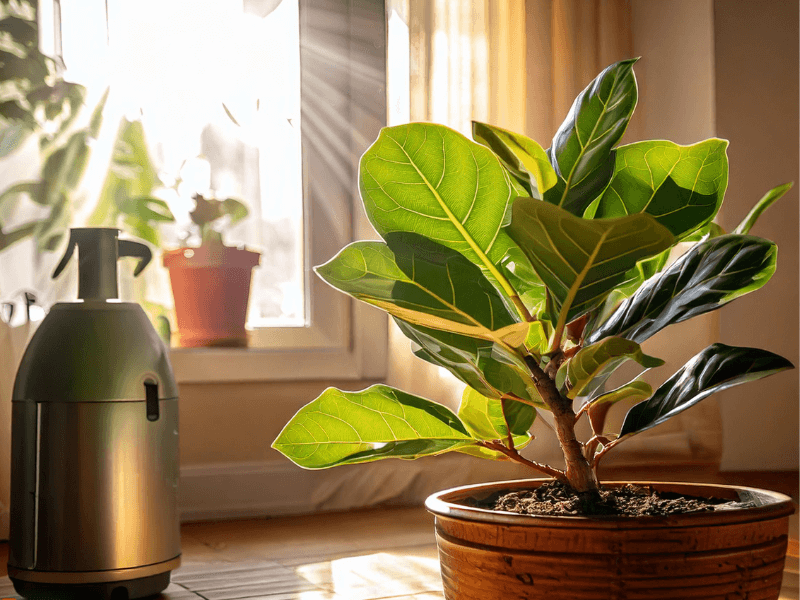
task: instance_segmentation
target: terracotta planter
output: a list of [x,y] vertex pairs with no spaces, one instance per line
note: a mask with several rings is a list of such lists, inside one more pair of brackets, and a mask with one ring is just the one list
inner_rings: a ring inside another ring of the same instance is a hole
[[169,271],[176,311],[178,345],[184,347],[227,346],[247,346],[247,336],[245,326],[250,289],[252,269],[259,264],[260,254],[249,250],[222,246],[205,246],[198,248],[185,248],[164,252],[163,264]]
[[[652,483],[656,489],[700,496],[753,501],[756,507],[664,517],[533,517],[472,508],[457,503],[466,499],[484,499],[498,492],[538,486],[545,480],[526,480],[467,486],[441,492],[428,498],[426,508],[436,515],[436,533],[446,600],[508,600],[512,599],[583,600],[685,599],[714,600],[778,600],[788,539],[789,516],[794,510],[791,498],[781,494],[745,487],[672,483]],[[613,487],[625,483],[607,483]]]

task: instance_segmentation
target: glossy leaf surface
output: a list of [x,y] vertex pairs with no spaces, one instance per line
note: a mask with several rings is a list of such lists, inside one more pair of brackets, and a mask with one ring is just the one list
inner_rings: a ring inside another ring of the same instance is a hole
[[458,415],[468,431],[478,440],[506,440],[510,432],[513,436],[515,446],[521,448],[529,442],[531,438],[529,431],[535,419],[536,413],[533,407],[519,402],[486,397],[468,386],[463,393]]
[[545,200],[559,206],[576,215],[582,215],[587,206],[603,191],[612,179],[615,163],[613,147],[623,135],[637,102],[638,95],[636,82],[632,68],[637,58],[616,63],[604,69],[576,99],[567,116],[555,135],[548,153],[559,180],[545,195]]
[[490,340],[498,340],[503,336],[502,329],[517,324],[497,291],[483,275],[480,269],[457,252],[413,233],[395,232],[386,235],[388,243],[373,241],[356,242],[349,245],[327,263],[316,268],[316,272],[332,286],[410,323]]
[[544,284],[521,249],[515,245],[510,247],[498,265],[499,269],[517,292],[522,301],[533,316],[539,318],[550,318],[547,314],[547,290]]
[[473,439],[455,414],[444,406],[384,385],[376,385],[359,392],[346,392],[331,388],[324,391],[318,398],[301,409],[284,428],[272,446],[300,466],[309,469],[319,469],[345,464],[368,462],[384,458],[412,458],[443,453],[474,443]]
[[559,322],[567,322],[602,301],[608,293],[626,280],[626,274],[639,260],[659,253],[672,245],[674,238],[667,230],[648,215],[633,215],[617,219],[585,220],[548,203],[526,198],[518,198],[514,203],[511,223],[507,231],[521,248],[552,295],[559,313]]
[[603,404],[613,404],[623,400],[642,400],[650,397],[653,393],[652,387],[646,382],[638,379],[627,383],[615,389],[597,396],[591,403],[592,406]]
[[414,351],[415,355],[433,364],[445,368],[462,381],[485,396],[495,398],[510,394],[544,407],[544,403],[537,392],[529,371],[523,360],[499,345],[488,341],[439,330],[411,325],[398,319],[394,319],[400,329],[417,347]]
[[382,129],[378,139],[361,158],[359,185],[364,206],[370,221],[381,236],[397,231],[415,232],[457,251],[482,268],[498,275],[495,265],[503,257],[511,242],[501,228],[512,194],[512,188],[507,174],[497,158],[490,150],[469,140],[458,132],[444,126],[425,123],[413,123]]
[[544,193],[555,185],[557,181],[557,176],[544,149],[536,142],[526,136],[484,123],[473,121],[473,136],[474,140],[491,149],[500,159],[502,163],[515,179],[520,182],[527,194],[533,198],[542,199]]
[[742,234],[747,234],[760,216],[770,206],[792,188],[793,183],[789,183],[776,187],[769,191],[760,199],[743,220],[734,230],[733,233]]
[[715,309],[740,296],[760,288],[771,278],[776,266],[777,249],[774,243],[756,237],[732,234],[727,234],[696,245],[665,270],[645,283],[634,295],[623,302],[610,318],[587,337],[587,342],[592,343],[608,336],[620,336],[640,343],[668,325],[679,322]]
[[663,365],[664,361],[644,353],[637,343],[618,337],[609,337],[581,349],[571,358],[563,364],[556,375],[556,384],[568,398],[576,398],[581,396],[593,379],[599,375],[609,363],[616,363],[629,359],[635,361],[647,369]]
[[683,146],[667,141],[643,141],[617,148],[615,173],[610,185],[603,194],[593,218],[609,218],[641,213],[650,214],[678,238],[697,229],[711,221],[721,205],[728,180],[727,140],[710,139],[690,146]]
[[620,437],[637,434],[661,423],[692,406],[713,393],[743,383],[756,380],[793,367],[791,363],[783,357],[767,351],[753,348],[733,347],[718,343],[710,346],[699,353],[663,384],[656,391],[650,399],[636,405],[627,413],[620,432]]
[[609,337],[583,348],[561,366],[556,376],[556,384],[568,398],[575,398],[581,395],[592,380],[601,373],[606,366],[613,361],[631,359],[646,368],[653,368],[665,364],[663,360],[644,354],[638,344],[620,337]]
[[607,415],[611,407],[615,403],[620,401],[643,400],[649,398],[653,392],[652,387],[644,381],[635,380],[597,397],[587,408],[587,413],[593,431],[602,435],[605,431],[605,424]]

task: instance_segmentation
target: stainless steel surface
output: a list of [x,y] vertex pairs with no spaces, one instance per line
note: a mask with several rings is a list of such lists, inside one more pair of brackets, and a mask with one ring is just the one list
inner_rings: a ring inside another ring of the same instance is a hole
[[[36,482],[26,477],[28,487],[22,495],[27,501],[12,505],[11,521],[23,524],[11,537],[10,567],[48,571],[91,571],[128,568],[165,561],[180,554],[179,519],[177,508],[178,461],[178,412],[177,399],[159,401],[160,418],[155,421],[147,420],[146,402],[88,402],[42,403],[37,497]],[[35,427],[28,430],[29,439],[21,442],[25,446],[35,446]],[[27,403],[15,402],[14,411],[24,417]]]
[[69,585],[121,581],[148,577],[180,568],[181,558],[178,556],[170,560],[155,564],[136,567],[128,569],[117,569],[108,571],[84,572],[60,572],[32,571],[8,567],[8,573],[9,577],[19,580],[38,583],[59,584],[71,584]]
[[55,304],[28,345],[17,374],[12,399],[16,401],[41,402],[81,402],[96,401],[145,400],[144,381],[149,377],[159,384],[159,398],[174,398],[179,395],[169,362],[168,351],[139,305],[134,303],[100,302],[87,302]]
[[56,271],[55,277],[69,260],[73,245],[78,244],[80,288],[87,300],[54,305],[28,345],[17,373],[12,398],[12,476],[10,518],[9,567],[17,578],[32,583],[87,584],[157,577],[176,567],[180,551],[179,517],[177,506],[178,464],[178,392],[165,346],[138,304],[102,300],[116,295],[116,262],[119,256],[134,255],[142,258],[137,273],[146,265],[151,251],[140,243],[117,240],[117,230],[89,229],[72,231],[71,246]]

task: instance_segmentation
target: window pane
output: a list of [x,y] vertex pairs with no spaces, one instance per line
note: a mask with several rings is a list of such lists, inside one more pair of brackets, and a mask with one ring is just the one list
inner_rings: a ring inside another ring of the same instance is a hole
[[[63,50],[66,67],[65,79],[85,84],[96,98],[109,83],[113,94],[106,109],[106,127],[114,129],[117,115],[140,116],[165,189],[157,193],[169,203],[177,223],[160,228],[165,249],[200,243],[189,219],[194,192],[219,198],[236,197],[249,206],[248,218],[223,231],[226,245],[245,245],[262,253],[260,267],[255,270],[247,326],[251,328],[305,324],[303,232],[303,194],[301,169],[299,19],[298,0],[108,0],[108,31],[97,26],[98,14],[105,20],[105,0],[62,3]],[[167,285],[148,285],[148,300],[171,306]],[[86,23],[93,23],[89,44]]]

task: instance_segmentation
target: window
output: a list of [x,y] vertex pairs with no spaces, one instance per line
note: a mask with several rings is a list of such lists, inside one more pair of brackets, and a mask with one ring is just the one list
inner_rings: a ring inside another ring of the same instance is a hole
[[[383,2],[358,0],[145,0],[133,3],[110,0],[54,3],[40,2],[40,28],[51,22],[54,38],[41,37],[42,50],[64,56],[65,78],[88,86],[90,107],[110,82],[112,93],[104,110],[105,130],[115,130],[118,115],[140,116],[164,186],[157,194],[169,203],[177,222],[160,228],[164,247],[177,247],[185,237],[192,192],[211,192],[217,197],[237,196],[248,204],[251,215],[225,233],[228,244],[244,244],[262,252],[261,268],[255,271],[248,320],[252,335],[249,349],[173,349],[172,359],[179,381],[208,381],[382,376],[386,351],[386,319],[372,309],[356,305],[315,277],[309,267],[326,261],[350,240],[371,236],[371,229],[361,211],[357,188],[358,159],[385,123],[385,23]],[[171,302],[166,274],[158,264],[147,269],[147,301]],[[92,164],[86,173],[85,198],[96,197],[107,165]],[[82,225],[90,209],[77,207],[72,224]],[[98,154],[114,142],[100,136],[92,152]]]

